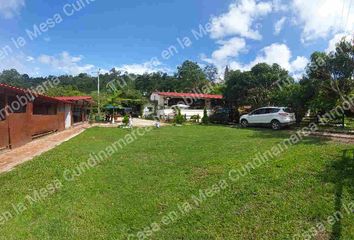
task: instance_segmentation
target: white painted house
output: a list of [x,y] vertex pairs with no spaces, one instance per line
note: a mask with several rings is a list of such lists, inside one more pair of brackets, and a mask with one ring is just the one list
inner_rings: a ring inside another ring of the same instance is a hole
[[193,115],[198,115],[203,118],[204,109],[206,106],[209,116],[213,108],[220,106],[222,106],[223,97],[222,95],[208,94],[188,93],[166,92],[156,92],[151,95],[150,99],[153,103],[157,104],[157,108],[156,112],[158,118],[164,119],[173,118],[176,113],[176,106],[181,110],[181,114],[186,116],[187,119],[190,119]]

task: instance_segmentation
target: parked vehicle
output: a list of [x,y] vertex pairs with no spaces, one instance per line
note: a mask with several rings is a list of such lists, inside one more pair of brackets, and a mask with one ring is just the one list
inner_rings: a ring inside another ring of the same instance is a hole
[[220,108],[216,110],[215,110],[209,117],[210,122],[220,124],[225,124],[231,122],[231,110],[224,108]]
[[242,127],[255,126],[270,126],[272,129],[277,130],[281,129],[282,127],[289,126],[296,123],[295,115],[290,108],[284,107],[264,107],[255,110],[248,114],[241,116],[240,123]]

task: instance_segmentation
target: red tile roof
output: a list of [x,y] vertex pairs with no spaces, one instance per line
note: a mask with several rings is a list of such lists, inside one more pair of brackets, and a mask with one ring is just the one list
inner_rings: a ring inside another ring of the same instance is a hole
[[223,99],[223,97],[222,95],[208,94],[188,93],[184,93],[172,92],[157,92],[156,94],[163,96],[170,97],[187,98],[204,99]]
[[17,93],[26,94],[30,93],[37,98],[41,98],[51,102],[57,102],[70,103],[70,102],[47,96],[36,93],[36,92],[29,89],[25,89],[8,85],[3,83],[0,83],[0,88],[3,88]]

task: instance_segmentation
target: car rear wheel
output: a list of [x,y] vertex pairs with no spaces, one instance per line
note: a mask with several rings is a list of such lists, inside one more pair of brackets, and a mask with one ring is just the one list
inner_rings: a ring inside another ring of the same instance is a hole
[[241,121],[241,125],[243,128],[247,128],[248,126],[248,121],[244,119]]
[[278,120],[274,120],[271,122],[271,126],[273,130],[279,130],[281,127],[281,125],[279,121]]

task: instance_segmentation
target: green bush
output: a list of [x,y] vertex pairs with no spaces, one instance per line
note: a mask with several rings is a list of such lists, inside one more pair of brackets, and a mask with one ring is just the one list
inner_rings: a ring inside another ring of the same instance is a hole
[[177,115],[175,117],[174,122],[177,124],[183,124],[185,120],[184,116],[181,114],[181,111],[178,107],[177,110]]
[[124,125],[128,125],[129,121],[129,117],[130,116],[126,115],[124,116],[122,121]]
[[190,121],[192,122],[199,123],[200,117],[199,115],[193,115],[192,117],[191,115]]
[[209,124],[209,118],[207,113],[207,109],[205,107],[204,110],[202,121],[203,124]]

